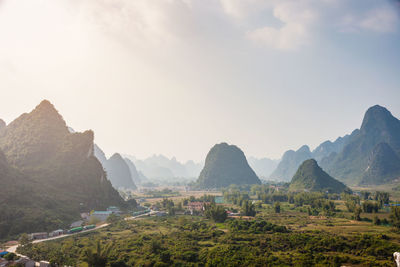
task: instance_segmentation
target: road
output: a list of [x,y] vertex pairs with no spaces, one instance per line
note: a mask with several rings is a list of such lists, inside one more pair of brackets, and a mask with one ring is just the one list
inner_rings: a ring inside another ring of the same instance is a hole
[[[95,228],[86,230],[79,232],[71,234],[66,234],[58,236],[52,237],[51,237],[44,239],[35,240],[31,243],[39,243],[48,241],[62,238],[66,237],[80,234],[96,230],[100,229],[109,225],[110,224],[107,223],[100,225]],[[142,217],[154,215],[158,213],[158,211],[151,211],[148,213],[143,214],[136,216],[134,216],[130,217],[124,219],[126,220],[133,220]],[[6,249],[6,251],[14,253],[16,253],[16,250],[19,245],[14,245],[16,246],[12,246]],[[20,255],[18,256],[22,256],[24,255]]]
[[158,213],[159,213],[159,211],[155,211],[151,210],[149,213],[147,213],[136,216],[128,217],[124,219],[127,220],[131,220],[136,219],[142,217],[150,216],[155,215]]
[[[39,243],[52,240],[58,239],[66,237],[80,234],[85,233],[96,230],[100,229],[109,225],[110,224],[107,223],[100,225],[92,229],[84,230],[83,231],[71,234],[65,234],[53,237],[51,237],[44,239],[35,240],[31,243]],[[16,250],[19,245],[14,245],[16,246],[12,246],[6,249],[6,251],[14,253],[16,253]],[[20,255],[18,256],[22,256],[24,255]]]

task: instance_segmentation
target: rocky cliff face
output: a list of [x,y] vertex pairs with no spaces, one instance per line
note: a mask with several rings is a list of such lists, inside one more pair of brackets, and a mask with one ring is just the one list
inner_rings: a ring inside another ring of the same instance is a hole
[[387,143],[379,143],[373,150],[370,154],[367,167],[362,176],[360,184],[363,185],[378,185],[392,182],[392,181],[400,178],[400,158]]
[[[358,184],[362,178],[369,165],[370,159],[374,157],[374,148],[381,143],[385,143],[393,150],[394,154],[398,156],[400,152],[400,121],[391,114],[386,108],[379,106],[374,106],[369,108],[364,117],[360,130],[353,134],[342,150],[328,160],[321,161],[322,166],[326,171],[340,180],[350,184]],[[382,178],[376,177],[375,182]]]
[[125,161],[129,168],[131,175],[131,177],[132,179],[135,184],[139,184],[143,182],[142,179],[142,177],[137,170],[135,165],[130,159],[124,158]]

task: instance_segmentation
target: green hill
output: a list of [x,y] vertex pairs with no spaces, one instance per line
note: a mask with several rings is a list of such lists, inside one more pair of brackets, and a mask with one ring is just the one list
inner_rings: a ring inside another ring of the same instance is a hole
[[327,191],[337,193],[343,192],[347,187],[342,183],[330,176],[319,167],[317,162],[313,159],[310,159],[303,162],[300,166],[296,173],[293,177],[289,187],[290,191],[301,191],[305,190],[310,191]]
[[225,143],[221,143],[214,146],[209,152],[206,158],[205,165],[198,178],[197,185],[201,188],[218,188],[227,187],[232,184],[242,185],[245,184],[261,184],[259,179],[249,165],[243,152],[236,146]]
[[93,143],[94,135],[92,131],[87,131],[83,133],[70,133],[64,120],[49,101],[43,101],[32,112],[24,114],[3,128],[0,132],[0,148],[4,153],[0,175],[0,211],[0,238],[17,234],[23,232],[30,232],[54,229],[67,226],[70,222],[79,218],[80,212],[96,209],[103,209],[110,205],[125,207],[125,203],[118,193],[111,185],[100,163],[93,155]]

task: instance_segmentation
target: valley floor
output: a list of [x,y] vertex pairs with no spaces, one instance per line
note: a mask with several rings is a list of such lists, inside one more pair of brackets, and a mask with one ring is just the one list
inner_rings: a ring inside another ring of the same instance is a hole
[[[352,214],[346,211],[343,201],[335,200],[336,212],[331,214],[308,215],[307,206],[298,207],[287,202],[281,204],[281,213],[276,213],[272,204],[263,204],[257,207],[257,215],[249,220],[228,218],[224,223],[217,223],[203,216],[179,215],[160,217],[146,217],[136,220],[121,220],[98,230],[62,239],[29,245],[19,248],[18,252],[28,256],[37,261],[44,259],[61,264],[73,266],[247,266],[394,266],[393,252],[400,251],[400,234],[388,225],[374,225],[372,221],[375,216],[383,220],[389,217],[389,212],[383,209],[373,214],[361,213],[362,221],[352,220]],[[229,209],[240,208],[232,204],[223,205]]]

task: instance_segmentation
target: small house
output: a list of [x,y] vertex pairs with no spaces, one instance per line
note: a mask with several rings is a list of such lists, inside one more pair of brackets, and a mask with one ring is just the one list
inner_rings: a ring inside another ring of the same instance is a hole
[[59,236],[64,234],[64,230],[60,229],[53,231],[50,233],[49,232],[49,237],[54,237]]
[[190,214],[199,213],[203,212],[205,209],[205,205],[209,205],[211,203],[207,202],[190,202],[189,204],[188,202],[187,208],[190,212]]
[[97,219],[101,221],[106,221],[108,217],[112,214],[114,213],[111,211],[94,211],[91,215],[91,219],[92,217]]
[[111,206],[107,208],[107,211],[111,211],[113,214],[117,214],[121,213],[120,209],[118,207],[114,206]]

